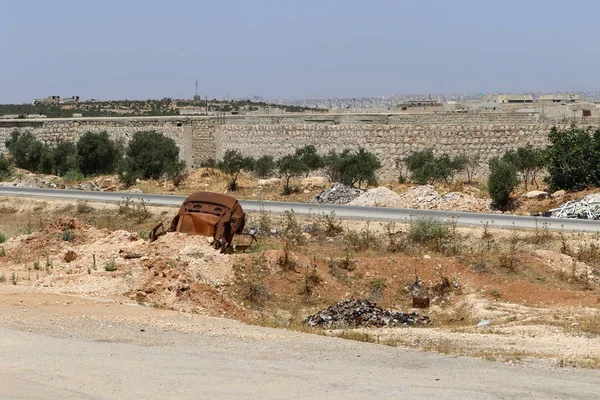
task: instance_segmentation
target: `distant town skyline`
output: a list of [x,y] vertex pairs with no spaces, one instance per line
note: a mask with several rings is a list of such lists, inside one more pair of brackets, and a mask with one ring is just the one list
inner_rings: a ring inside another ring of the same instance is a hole
[[307,0],[300,2],[230,0],[226,2],[179,0],[168,2],[149,0],[86,2],[70,0],[16,2],[0,0],[0,11],[7,17],[0,26],[3,61],[0,65],[0,103],[26,103],[35,98],[53,95],[103,99],[192,98],[195,92],[195,80],[199,79],[199,95],[211,98],[250,98],[256,95],[269,99],[320,99],[373,97],[415,93],[475,93],[592,92],[600,90],[600,56],[595,49],[596,17],[600,12],[600,3],[589,0],[578,1],[577,8],[555,0],[484,2],[478,0],[428,1],[377,0],[370,2],[359,1]]

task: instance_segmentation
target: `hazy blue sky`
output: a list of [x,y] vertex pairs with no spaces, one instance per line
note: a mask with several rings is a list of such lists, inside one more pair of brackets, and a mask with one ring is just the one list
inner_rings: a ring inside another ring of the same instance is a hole
[[595,90],[600,88],[599,16],[600,1],[508,0],[394,0],[210,0],[118,0],[0,0],[0,102],[22,102],[52,94],[103,99],[136,99],[193,96],[195,78],[200,79],[200,94],[213,97],[258,95],[283,98],[316,98],[370,96],[406,93],[496,92]]

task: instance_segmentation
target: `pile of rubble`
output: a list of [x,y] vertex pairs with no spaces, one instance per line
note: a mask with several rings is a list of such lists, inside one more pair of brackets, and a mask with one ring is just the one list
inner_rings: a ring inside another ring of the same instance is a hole
[[430,323],[430,319],[425,316],[421,317],[414,313],[405,313],[388,310],[385,310],[373,303],[366,300],[348,299],[344,300],[328,307],[328,308],[307,317],[304,321],[307,325],[315,327],[333,328],[356,327],[391,327],[405,325],[425,325]]
[[551,217],[560,218],[573,218],[597,220],[600,219],[600,193],[598,194],[591,194],[586,196],[582,199],[570,201],[556,208],[549,210]]
[[423,185],[414,187],[402,194],[398,194],[385,187],[380,187],[368,190],[349,203],[349,205],[368,206],[395,208],[428,209],[481,212],[482,211],[489,211],[489,200],[478,199],[470,195],[456,192],[452,192],[445,195],[440,195],[432,185]]
[[37,176],[25,176],[16,178],[9,182],[0,182],[0,186],[5,187],[33,188],[49,188],[53,189],[60,188],[60,185],[48,179],[41,178]]
[[350,202],[360,195],[365,191],[350,186],[346,186],[340,183],[335,183],[331,188],[323,191],[307,201],[307,203],[314,203],[337,204],[346,204]]
[[118,179],[109,177],[98,177],[93,180],[76,182],[69,184],[65,183],[61,178],[51,175],[43,175],[25,174],[14,178],[8,182],[0,182],[0,187],[36,188],[43,189],[62,189],[88,191],[116,191],[117,189]]

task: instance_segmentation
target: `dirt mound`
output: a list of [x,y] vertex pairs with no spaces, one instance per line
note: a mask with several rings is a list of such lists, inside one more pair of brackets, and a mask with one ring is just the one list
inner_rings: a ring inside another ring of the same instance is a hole
[[215,315],[240,316],[241,310],[232,302],[224,298],[222,294],[215,288],[205,284],[199,283],[197,278],[184,262],[161,258],[144,259],[141,266],[143,278],[131,294],[135,294],[136,300],[154,304],[159,307],[166,307],[205,314],[209,313]]
[[209,238],[201,236],[195,236],[174,232],[162,236],[156,241],[149,245],[148,252],[148,257],[168,257],[175,258],[187,264],[187,268],[194,276],[200,282],[217,287],[231,283],[233,276],[233,271],[231,262],[228,256],[221,253],[209,244]]
[[86,230],[92,227],[88,225],[75,218],[69,217],[58,217],[49,225],[47,229],[48,231],[53,230],[58,231],[75,230],[77,231]]
[[168,308],[205,313],[212,315],[230,315],[237,307],[225,300],[219,292],[220,287],[232,283],[233,271],[229,257],[212,248],[205,237],[170,232],[151,244],[134,232],[99,230],[71,217],[61,217],[56,219],[42,231],[9,239],[3,245],[5,253],[1,267],[18,275],[19,283],[50,288],[60,292],[109,298],[128,296],[133,299]]
[[368,190],[349,203],[349,205],[379,207],[383,207],[398,208],[402,206],[402,197],[386,187],[380,187]]
[[427,325],[430,321],[428,317],[420,317],[415,313],[408,314],[389,310],[385,310],[374,303],[365,300],[346,299],[328,307],[328,308],[307,317],[304,321],[307,325],[329,328],[360,327],[388,327],[404,325]]

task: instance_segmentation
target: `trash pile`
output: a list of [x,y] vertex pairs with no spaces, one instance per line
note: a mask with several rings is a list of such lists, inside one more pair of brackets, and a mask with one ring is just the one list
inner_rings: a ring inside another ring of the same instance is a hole
[[551,217],[558,218],[568,218],[589,219],[596,220],[600,219],[600,193],[596,194],[590,194],[581,199],[570,201],[556,208],[549,210]]
[[385,187],[380,187],[368,190],[349,203],[349,205],[368,206],[395,208],[428,209],[481,212],[482,211],[489,211],[489,200],[475,198],[474,196],[457,192],[452,192],[445,195],[440,195],[432,185],[422,185],[414,187],[402,194],[398,194]]
[[430,319],[425,316],[421,317],[414,313],[410,314],[383,309],[376,304],[366,300],[350,299],[346,299],[328,307],[328,308],[307,317],[304,321],[307,325],[315,327],[333,328],[356,327],[391,327],[405,325],[426,325],[430,323]]
[[307,203],[314,203],[337,204],[346,204],[350,202],[358,196],[362,194],[365,190],[358,189],[350,186],[346,186],[340,183],[335,183],[331,188],[323,191],[307,201]]

